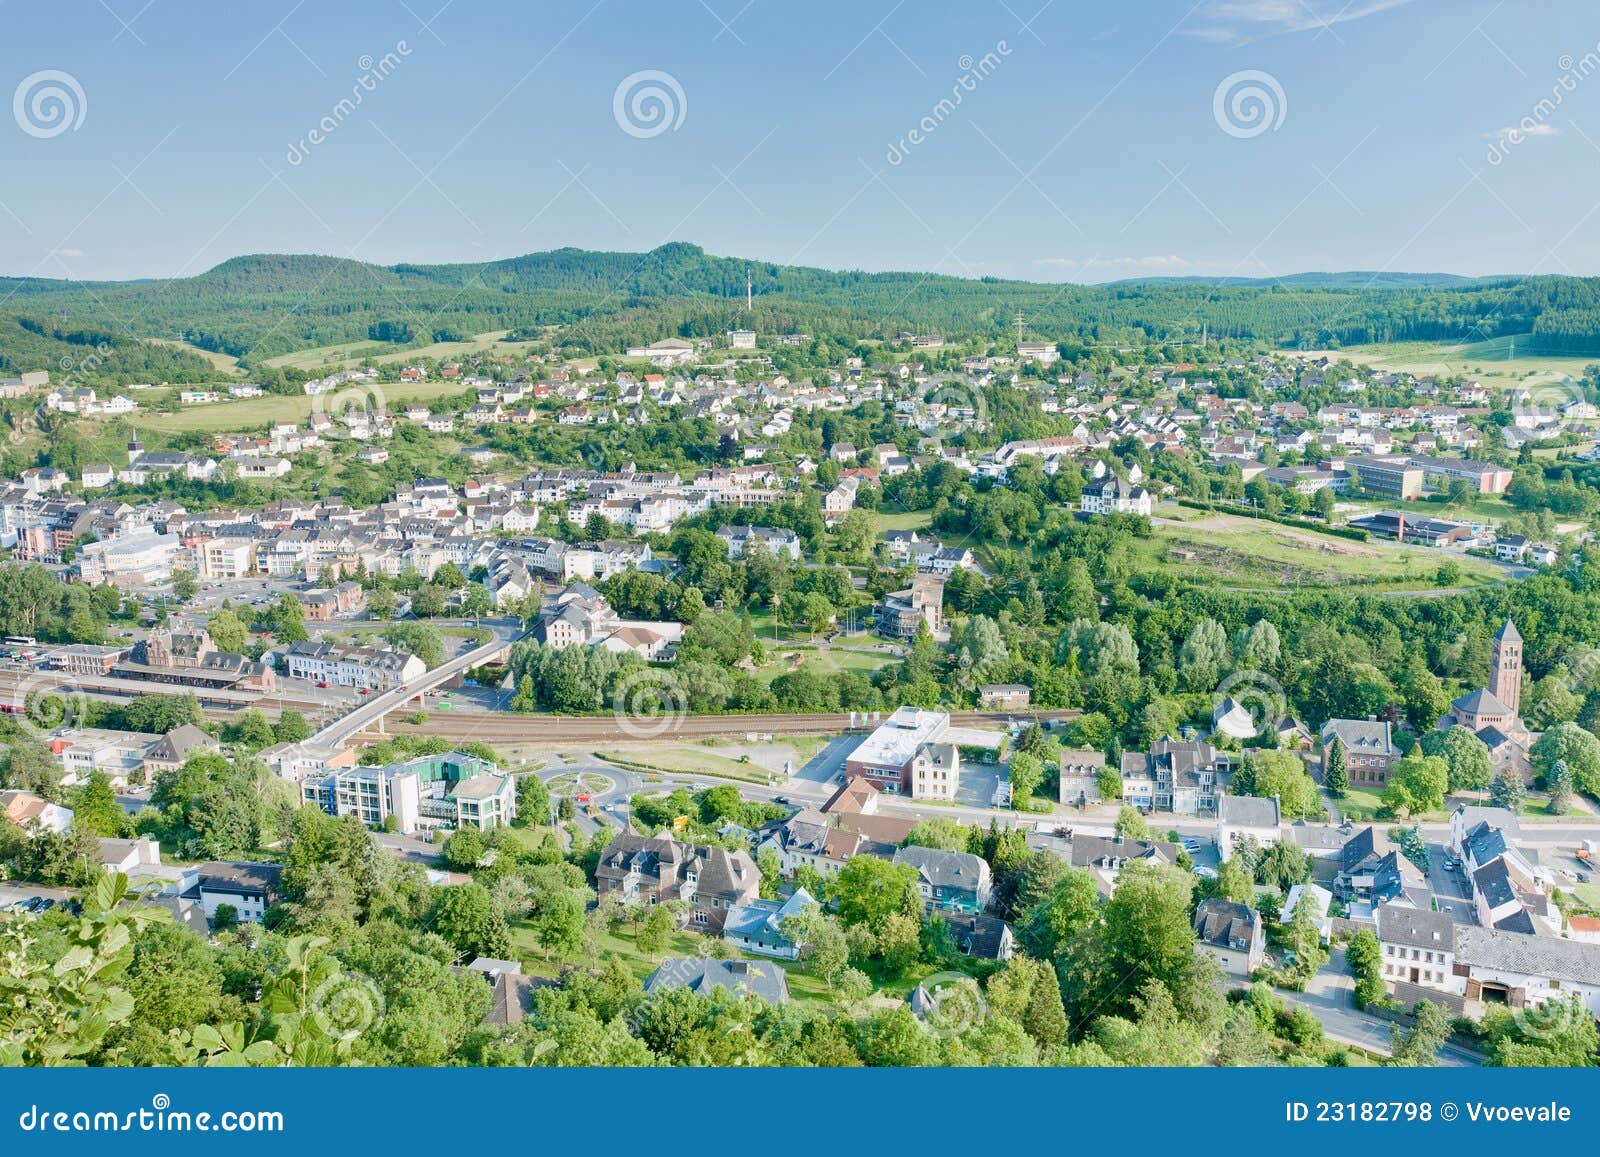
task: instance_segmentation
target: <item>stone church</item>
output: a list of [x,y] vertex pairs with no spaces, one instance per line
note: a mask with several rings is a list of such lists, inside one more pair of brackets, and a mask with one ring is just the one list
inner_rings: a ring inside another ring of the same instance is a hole
[[1439,721],[1442,728],[1459,725],[1471,730],[1488,746],[1497,772],[1506,767],[1514,768],[1525,780],[1532,776],[1527,753],[1537,737],[1525,726],[1520,714],[1523,661],[1523,640],[1514,623],[1509,619],[1494,637],[1491,657],[1489,685],[1453,701],[1450,715]]

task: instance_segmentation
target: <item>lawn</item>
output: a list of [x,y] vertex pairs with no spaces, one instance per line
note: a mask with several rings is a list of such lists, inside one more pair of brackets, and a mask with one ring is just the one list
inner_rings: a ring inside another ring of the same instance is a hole
[[922,531],[931,523],[931,511],[916,511],[896,513],[877,511],[872,514],[875,531],[879,535],[892,530],[911,530]]
[[771,641],[766,642],[769,661],[756,671],[757,676],[767,683],[781,675],[797,669],[796,660],[815,671],[826,674],[849,671],[868,675],[883,667],[899,661],[897,655],[890,651],[867,650],[834,646],[825,651],[816,648],[796,645],[787,646]]
[[[774,774],[753,763],[743,762],[723,756],[694,745],[678,746],[651,745],[638,747],[611,748],[594,753],[601,759],[613,760],[619,763],[664,772],[688,775],[703,775],[766,784],[772,780]],[[737,721],[729,719],[730,738],[736,738]]]
[[1224,513],[1208,513],[1180,508],[1181,514],[1169,519],[1170,506],[1158,509],[1154,537],[1139,544],[1146,568],[1161,569],[1187,580],[1244,589],[1281,589],[1359,584],[1386,589],[1431,589],[1437,587],[1436,568],[1448,559],[1460,563],[1462,573],[1457,588],[1468,589],[1505,579],[1503,570],[1483,560],[1376,541],[1362,542]]

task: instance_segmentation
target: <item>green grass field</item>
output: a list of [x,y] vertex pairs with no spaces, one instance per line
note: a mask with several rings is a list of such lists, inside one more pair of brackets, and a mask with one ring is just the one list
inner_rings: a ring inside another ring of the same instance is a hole
[[[172,431],[199,431],[242,432],[265,428],[277,422],[304,423],[313,410],[315,398],[304,395],[269,395],[261,397],[235,400],[184,408],[172,413],[142,412],[135,417],[137,428]],[[438,380],[419,383],[374,383],[391,412],[397,412],[408,402],[426,402],[439,397],[458,395],[465,390],[459,381]]]
[[1383,590],[1422,590],[1438,588],[1437,567],[1449,558],[1461,564],[1462,576],[1456,587],[1464,590],[1502,580],[1505,572],[1485,561],[1376,541],[1364,543],[1239,516],[1163,506],[1158,510],[1154,536],[1140,544],[1145,567],[1165,570],[1188,580],[1244,589],[1273,589],[1332,587],[1355,584]]
[[931,511],[920,511],[893,513],[879,511],[872,514],[875,530],[880,535],[889,530],[912,530],[921,531],[931,523]]
[[[834,645],[825,651],[815,648],[777,643],[763,637],[770,660],[756,671],[757,676],[767,683],[786,673],[797,669],[796,660],[815,671],[827,674],[850,671],[862,674],[869,674],[885,666],[899,661],[898,656],[889,651],[846,649]],[[863,642],[858,646],[871,647],[871,642]]]
[[203,349],[186,341],[171,339],[152,338],[147,340],[152,344],[181,349],[194,354],[206,360],[216,369],[231,376],[237,377],[242,375],[237,358],[223,353]]
[[[646,745],[610,747],[596,752],[602,759],[612,759],[622,764],[687,775],[704,775],[766,784],[774,774],[754,763],[748,763],[717,754],[701,746],[654,743]],[[730,733],[736,734],[737,721],[730,720]]]
[[506,342],[507,330],[484,332],[466,341],[438,342],[418,347],[397,347],[389,343],[366,341],[344,343],[314,348],[272,358],[266,363],[275,367],[308,370],[344,367],[368,359],[377,364],[404,363],[420,359],[457,360],[492,351],[514,357],[523,356],[534,344],[529,342]]
[[1316,352],[1362,365],[1421,374],[1460,375],[1478,379],[1489,388],[1505,388],[1519,384],[1532,374],[1555,374],[1581,378],[1586,366],[1600,362],[1600,349],[1590,356],[1560,356],[1526,352],[1532,344],[1531,335],[1513,335],[1479,342],[1458,344],[1417,342],[1388,343]]

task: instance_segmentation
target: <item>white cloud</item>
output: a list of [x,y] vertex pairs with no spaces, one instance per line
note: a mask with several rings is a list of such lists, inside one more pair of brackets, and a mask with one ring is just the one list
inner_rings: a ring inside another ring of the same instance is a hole
[[1350,0],[1346,4],[1336,0],[1206,0],[1198,14],[1196,25],[1186,30],[1188,35],[1217,42],[1241,43],[1267,36],[1328,29],[1408,4],[1413,0]]
[[1494,140],[1501,140],[1537,137],[1552,137],[1559,134],[1556,125],[1540,122],[1530,122],[1517,125],[1511,125],[1483,134],[1485,139]]

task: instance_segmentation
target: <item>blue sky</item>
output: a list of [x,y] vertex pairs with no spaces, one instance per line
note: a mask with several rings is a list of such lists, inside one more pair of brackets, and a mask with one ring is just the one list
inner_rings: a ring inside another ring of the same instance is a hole
[[[831,267],[1091,281],[1152,274],[1265,276],[1326,269],[1600,274],[1600,14],[1591,0],[1026,0],[791,2],[764,0],[577,0],[558,4],[425,0],[217,5],[188,0],[0,1],[0,95],[13,94],[12,118],[0,117],[0,273],[86,278],[188,275],[242,252],[321,252],[381,262],[483,260],[562,246],[638,250],[681,239],[719,253]],[[629,92],[654,87],[673,108],[664,122],[630,112]]]

